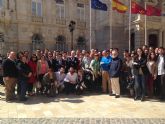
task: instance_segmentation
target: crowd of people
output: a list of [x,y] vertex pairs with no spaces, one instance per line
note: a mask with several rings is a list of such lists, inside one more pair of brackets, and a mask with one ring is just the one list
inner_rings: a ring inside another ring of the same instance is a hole
[[144,101],[148,98],[156,98],[161,100],[165,100],[165,50],[163,47],[157,48],[149,47],[145,45],[141,47],[143,48],[138,48],[134,51],[130,52],[127,50],[123,50],[123,56],[119,55],[119,51],[118,48],[112,48],[108,50],[99,51],[93,49],[89,51],[81,50],[67,52],[59,51],[51,51],[47,49],[43,51],[38,49],[36,52],[31,55],[28,51],[20,52],[16,53],[12,51],[8,53],[6,59],[0,60],[2,66],[0,71],[1,77],[1,83],[3,78],[4,85],[5,87],[5,91],[6,101],[11,101],[17,98],[21,101],[26,101],[28,97],[32,97],[35,95],[43,95],[53,97],[61,93],[67,93],[65,94],[75,93],[82,96],[85,91],[100,92],[104,94],[108,94],[116,98],[120,98],[121,95],[125,95],[134,98],[135,101],[138,100]]

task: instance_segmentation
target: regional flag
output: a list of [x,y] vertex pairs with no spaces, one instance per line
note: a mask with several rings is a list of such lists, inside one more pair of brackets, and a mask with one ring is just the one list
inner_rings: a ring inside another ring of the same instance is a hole
[[91,0],[91,8],[99,10],[107,11],[107,5],[104,3],[98,0]]
[[146,10],[146,15],[149,16],[161,16],[161,9],[155,7],[151,5],[147,5]]
[[146,14],[146,10],[141,6],[137,3],[136,2],[132,2],[131,5],[131,13],[134,14],[144,14],[142,15]]
[[129,8],[122,3],[117,0],[112,0],[112,6],[113,10],[115,10],[120,13],[125,13],[128,9]]

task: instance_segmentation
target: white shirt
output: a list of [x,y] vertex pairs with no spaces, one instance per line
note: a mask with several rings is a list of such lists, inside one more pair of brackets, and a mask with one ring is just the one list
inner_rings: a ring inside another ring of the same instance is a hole
[[69,71],[69,74],[68,72],[64,80],[64,81],[68,82],[72,84],[76,84],[77,80],[77,73],[73,73],[72,75]]
[[164,66],[165,66],[164,56],[160,55],[159,54],[158,63],[158,75],[164,75],[165,74],[165,70]]
[[85,69],[88,68],[89,68],[91,60],[89,57],[84,57],[82,61],[84,65],[83,65]]
[[66,76],[66,74],[65,73],[55,72],[57,80],[60,84],[64,84],[63,83]]

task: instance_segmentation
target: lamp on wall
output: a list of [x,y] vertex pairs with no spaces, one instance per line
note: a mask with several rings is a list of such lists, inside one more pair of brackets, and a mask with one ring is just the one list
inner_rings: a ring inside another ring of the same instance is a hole
[[73,33],[75,29],[76,22],[72,20],[71,20],[68,27],[71,34],[71,50],[73,50]]

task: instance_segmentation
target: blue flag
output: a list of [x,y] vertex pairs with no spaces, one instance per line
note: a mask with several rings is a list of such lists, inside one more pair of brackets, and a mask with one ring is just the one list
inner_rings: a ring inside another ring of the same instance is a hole
[[101,2],[102,1],[96,0],[91,0],[91,8],[99,10],[107,11],[107,5],[106,4]]

